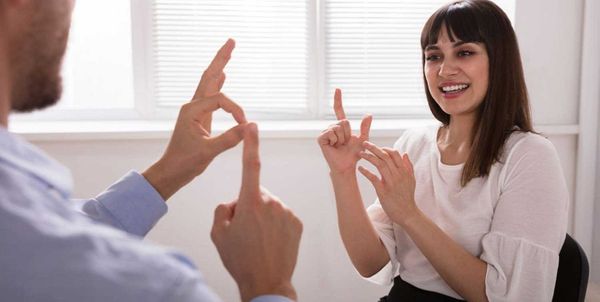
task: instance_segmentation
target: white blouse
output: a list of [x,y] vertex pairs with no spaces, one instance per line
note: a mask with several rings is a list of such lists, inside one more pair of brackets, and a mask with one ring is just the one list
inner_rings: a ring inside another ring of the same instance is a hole
[[[408,154],[414,166],[416,181],[415,200],[419,208],[447,234],[470,253],[488,263],[485,284],[488,301],[551,301],[558,267],[559,252],[564,241],[567,228],[569,196],[557,153],[549,140],[537,134],[514,132],[507,140],[500,161],[493,165],[487,178],[474,178],[463,188],[460,184],[463,165],[447,165],[442,163],[437,144],[437,126],[406,131],[394,145],[395,149]],[[398,274],[407,282],[419,288],[440,293],[460,299],[459,295],[449,287],[401,227],[392,223],[377,199],[367,210],[370,218],[390,256],[391,262],[369,280],[382,284],[389,284]]]

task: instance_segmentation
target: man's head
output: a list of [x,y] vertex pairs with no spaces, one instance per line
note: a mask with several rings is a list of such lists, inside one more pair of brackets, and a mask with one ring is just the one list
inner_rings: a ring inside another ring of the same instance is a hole
[[0,32],[5,37],[0,37],[0,47],[4,48],[9,76],[10,98],[11,111],[25,112],[44,108],[54,104],[60,98],[62,90],[62,79],[60,73],[62,60],[66,48],[74,0],[0,0],[0,26],[6,28]]

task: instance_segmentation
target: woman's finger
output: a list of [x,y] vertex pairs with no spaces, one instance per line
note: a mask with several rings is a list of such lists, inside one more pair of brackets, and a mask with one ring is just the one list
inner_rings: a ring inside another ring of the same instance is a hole
[[328,133],[329,140],[329,144],[330,146],[334,146],[337,142],[337,137],[333,129],[331,129]]
[[374,187],[376,191],[381,192],[383,188],[382,184],[378,177],[373,173],[367,169],[359,165],[358,169],[360,173],[364,176],[371,182]]
[[396,169],[396,165],[392,159],[385,151],[374,144],[368,141],[364,141],[366,142],[363,142],[363,146],[373,154],[379,158],[387,164],[389,169]]
[[396,167],[400,168],[404,167],[404,162],[402,158],[402,157],[398,151],[387,147],[383,147],[382,150],[386,152],[390,157],[393,161],[395,163]]
[[386,181],[391,181],[392,177],[392,173],[389,168],[387,163],[386,163],[380,158],[369,153],[361,151],[359,154],[362,158],[366,160],[372,164],[377,168],[381,175],[383,180]]
[[367,115],[362,119],[360,129],[360,138],[366,140],[370,139],[369,138],[370,129],[373,117],[371,115]]
[[407,153],[406,152],[403,156],[403,162],[405,163],[408,170],[410,174],[410,175],[414,177],[414,167]]
[[342,101],[342,94],[340,89],[336,89],[334,95],[334,110],[337,120],[342,120],[346,119],[346,116],[343,108]]
[[344,145],[346,142],[344,131],[343,127],[339,125],[335,125],[333,129],[337,137],[337,145]]
[[343,121],[338,122],[338,126],[339,125],[342,127],[344,134],[345,141],[349,142],[352,135],[351,130],[350,122],[346,119],[342,120]]

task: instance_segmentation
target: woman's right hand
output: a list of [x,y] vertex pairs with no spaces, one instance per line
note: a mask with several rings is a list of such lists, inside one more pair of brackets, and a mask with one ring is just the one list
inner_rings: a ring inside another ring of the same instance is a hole
[[334,97],[334,109],[338,122],[332,125],[321,133],[318,138],[318,143],[329,166],[331,173],[336,173],[355,172],[357,163],[361,158],[360,153],[364,148],[362,143],[369,139],[369,133],[372,120],[372,116],[368,115],[363,118],[359,135],[353,135],[351,129],[349,121],[346,118],[342,104],[342,97],[340,89],[336,89]]

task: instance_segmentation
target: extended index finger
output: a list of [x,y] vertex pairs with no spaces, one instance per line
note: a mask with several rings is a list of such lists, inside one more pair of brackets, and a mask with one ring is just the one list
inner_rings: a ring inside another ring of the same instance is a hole
[[205,72],[214,77],[219,76],[229,61],[231,57],[232,52],[235,46],[235,41],[232,39],[228,39],[226,42],[219,50],[207,68]]
[[253,123],[249,123],[246,127],[244,135],[243,158],[242,182],[239,202],[250,202],[258,200],[255,196],[260,196],[260,165],[258,132],[257,125]]
[[346,119],[346,116],[343,108],[342,101],[342,94],[340,89],[336,89],[335,91],[334,98],[334,110],[337,120],[342,120]]

